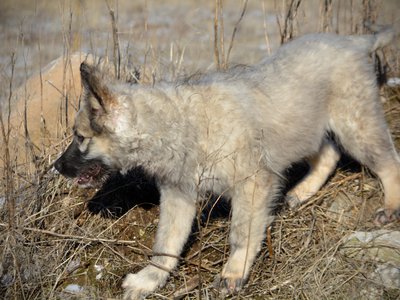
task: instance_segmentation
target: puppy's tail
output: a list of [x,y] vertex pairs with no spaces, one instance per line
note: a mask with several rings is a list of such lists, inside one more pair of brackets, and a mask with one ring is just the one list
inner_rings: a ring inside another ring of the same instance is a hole
[[372,47],[369,51],[373,52],[386,46],[392,42],[395,36],[395,32],[391,26],[385,26],[373,24],[372,24],[368,22],[364,25],[373,32],[375,40]]

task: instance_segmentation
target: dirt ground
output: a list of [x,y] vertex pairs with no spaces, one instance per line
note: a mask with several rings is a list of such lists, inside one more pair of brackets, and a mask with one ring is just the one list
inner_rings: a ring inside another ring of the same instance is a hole
[[[153,180],[139,169],[132,170],[125,176],[116,173],[100,190],[80,190],[69,181],[52,172],[51,164],[69,142],[71,119],[79,99],[80,85],[70,60],[72,53],[90,53],[100,58],[113,69],[119,56],[125,77],[137,69],[143,74],[142,81],[173,80],[180,77],[216,69],[216,48],[221,64],[253,64],[276,50],[283,39],[312,32],[364,33],[363,21],[368,19],[381,24],[391,24],[400,33],[400,4],[397,0],[377,1],[294,1],[246,1],[233,0],[223,1],[222,13],[218,20],[219,35],[215,38],[215,8],[217,1],[174,0],[162,1],[85,1],[3,0],[0,4],[0,107],[5,130],[1,132],[0,157],[0,294],[6,299],[117,299],[121,297],[121,283],[126,273],[140,270],[148,262],[158,221],[158,193]],[[306,205],[291,211],[282,200],[275,223],[268,231],[267,237],[243,292],[233,298],[244,299],[400,299],[400,283],[395,280],[400,277],[400,246],[385,244],[351,246],[354,251],[349,254],[347,240],[352,233],[381,230],[372,223],[375,210],[382,206],[383,194],[379,181],[367,170],[346,156],[325,186]],[[148,299],[215,299],[219,296],[212,283],[229,255],[229,202],[225,201],[210,211],[211,204],[201,207],[189,242],[176,269],[165,286]],[[400,150],[400,87],[394,84],[381,88],[382,100],[396,146]],[[379,54],[388,65],[387,75],[394,83],[400,76],[400,44],[398,36],[390,48]],[[289,185],[307,170],[302,163],[288,170]],[[60,58],[60,73],[49,73],[49,63]],[[391,233],[400,232],[399,222],[387,225],[384,229]],[[107,2],[114,13],[118,42],[113,34],[113,24]],[[377,248],[384,256],[367,254],[366,248]],[[382,268],[393,275],[389,283],[380,272]],[[18,120],[18,129],[6,126]],[[290,10],[291,5],[300,4],[296,10]],[[11,138],[7,141],[7,127]]]

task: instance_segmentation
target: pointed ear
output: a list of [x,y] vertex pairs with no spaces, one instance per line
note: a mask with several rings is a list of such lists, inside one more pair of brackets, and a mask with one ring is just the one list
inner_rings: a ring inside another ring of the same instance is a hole
[[96,67],[88,65],[87,63],[83,62],[80,67],[81,80],[85,90],[94,96],[98,103],[91,103],[91,105],[94,110],[101,109],[107,112],[108,109],[113,101],[113,98],[111,93],[100,73]]

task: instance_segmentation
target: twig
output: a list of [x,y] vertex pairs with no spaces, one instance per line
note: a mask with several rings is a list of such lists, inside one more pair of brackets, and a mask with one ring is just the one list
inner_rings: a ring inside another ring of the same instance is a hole
[[219,42],[220,46],[221,58],[222,67],[225,68],[224,61],[225,63],[225,45],[224,32],[225,32],[224,28],[224,24],[223,5],[223,0],[218,0],[219,6]]
[[7,131],[5,126],[2,113],[0,111],[0,120],[1,130],[3,141],[5,166],[4,170],[5,176],[5,182],[6,188],[5,192],[6,202],[8,206],[9,220],[8,226],[12,229],[16,228],[15,227],[15,199],[12,195],[13,191],[13,182],[11,177],[12,169],[10,163],[10,157],[9,142],[11,130],[11,121],[10,123],[11,115],[11,100],[13,96],[13,83],[15,67],[16,60],[15,53],[11,53],[11,74],[9,86],[8,108],[7,119]]
[[189,293],[195,289],[199,284],[199,277],[200,276],[196,275],[194,277],[190,279],[178,290],[173,294],[173,299],[176,300],[182,299],[184,297]]
[[265,0],[263,2],[262,0],[263,17],[264,34],[266,42],[267,50],[269,55],[271,55],[271,50],[269,38],[267,29],[266,14],[265,4]]
[[106,4],[108,8],[111,19],[112,30],[113,36],[113,45],[114,43],[113,52],[115,73],[115,75],[119,80],[120,78],[121,56],[120,49],[118,33],[118,29],[116,23],[116,19],[114,11],[110,6],[107,0],[106,0]]
[[320,12],[322,16],[322,20],[320,20],[321,24],[320,25],[320,30],[323,32],[327,32],[331,31],[332,23],[332,16],[333,12],[332,5],[332,0],[325,0],[322,6],[322,3],[321,5]]
[[243,6],[241,14],[234,27],[234,28],[231,39],[227,54],[225,59],[224,66],[226,68],[228,63],[231,50],[232,50],[233,44],[238,27],[244,16],[246,11],[247,7],[248,0],[245,0]]
[[270,225],[267,229],[267,245],[270,258],[272,258],[274,255],[274,253],[272,245],[271,231],[271,227]]
[[[21,229],[24,231],[28,231],[35,232],[46,235],[48,235],[60,238],[69,239],[73,239],[85,241],[97,242],[106,243],[110,243],[126,245],[138,244],[137,241],[122,240],[114,239],[108,239],[96,237],[90,237],[75,235],[63,234],[52,231],[35,228],[29,227],[22,227]],[[0,223],[0,227],[6,227],[7,229],[8,225],[4,223]]]
[[220,61],[219,53],[218,38],[219,11],[219,0],[215,0],[214,22],[214,54],[215,62],[217,70],[219,70],[221,66]]
[[[281,45],[289,40],[291,40],[294,36],[294,28],[293,24],[295,19],[296,18],[298,9],[301,3],[301,0],[291,0],[291,2],[287,11],[283,32],[280,29],[281,33]],[[278,18],[278,24],[280,28],[279,20]]]

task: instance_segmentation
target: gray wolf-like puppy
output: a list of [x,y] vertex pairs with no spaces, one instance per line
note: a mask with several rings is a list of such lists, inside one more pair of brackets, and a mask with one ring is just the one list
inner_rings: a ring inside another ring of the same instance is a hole
[[83,63],[80,69],[85,94],[75,120],[73,141],[62,156],[56,161],[55,166],[65,176],[74,177],[79,185],[91,185],[103,180],[106,173],[116,169],[122,173],[139,165],[156,178],[161,196],[160,204],[161,214],[153,251],[161,255],[154,256],[151,264],[135,274],[128,274],[123,283],[126,299],[140,299],[164,285],[171,271],[176,267],[180,253],[190,233],[199,197],[210,191],[230,199],[232,207],[230,238],[230,255],[219,277],[219,287],[223,293],[236,293],[244,283],[265,236],[266,227],[273,221],[272,209],[285,169],[295,162],[305,159],[312,165],[308,176],[287,194],[291,206],[306,201],[322,186],[336,166],[340,153],[326,136],[332,132],[345,151],[376,174],[382,182],[385,195],[383,209],[376,214],[375,222],[383,224],[399,219],[400,203],[400,161],[386,123],[378,92],[377,81],[370,54],[390,42],[394,33],[388,29],[374,35],[354,36],[340,36],[329,34],[306,35],[282,46],[275,54],[253,67],[234,68],[224,73],[209,74],[190,80],[177,83],[160,82],[152,86],[126,84],[103,79],[102,74],[96,67]]

